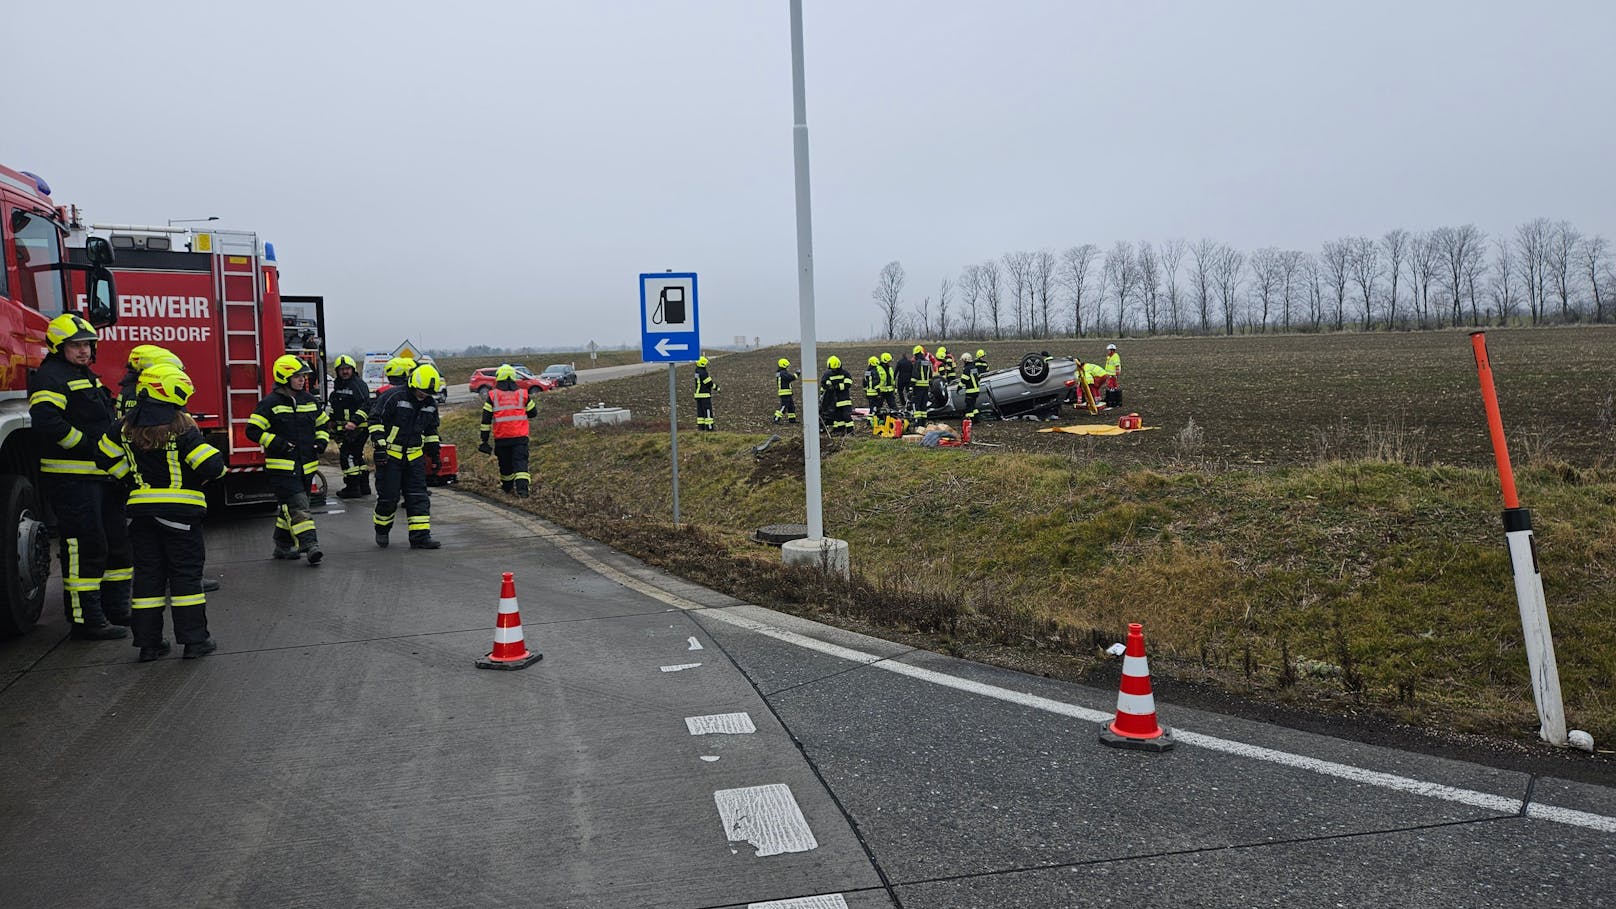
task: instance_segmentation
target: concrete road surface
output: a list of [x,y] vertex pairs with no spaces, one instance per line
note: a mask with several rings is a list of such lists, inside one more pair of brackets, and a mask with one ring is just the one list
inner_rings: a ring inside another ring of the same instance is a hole
[[[666,363],[635,363],[625,365],[577,370],[578,380],[580,385],[641,374],[666,369]],[[448,403],[453,404],[470,402],[481,396],[471,394],[468,384],[447,385]]]
[[[1167,755],[1111,750],[1096,741],[1116,694],[970,664],[782,616],[672,578],[602,546],[469,496],[439,491],[433,498],[437,553],[375,547],[366,505],[316,516],[328,556],[321,568],[269,560],[270,517],[216,521],[209,531],[210,567],[226,584],[208,603],[218,654],[138,665],[127,642],[69,643],[56,608],[32,635],[0,644],[0,904],[7,908],[111,906],[491,906],[823,909],[888,907],[1616,905],[1616,790],[1361,745],[1157,704],[1181,743]],[[478,671],[472,662],[490,649],[502,571],[513,571],[527,642],[545,658],[522,672]]]

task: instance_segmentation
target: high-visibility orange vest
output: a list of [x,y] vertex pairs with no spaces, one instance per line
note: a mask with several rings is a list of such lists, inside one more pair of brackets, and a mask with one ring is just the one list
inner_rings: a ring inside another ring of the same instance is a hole
[[529,435],[529,423],[526,412],[528,401],[528,390],[520,388],[506,391],[496,387],[490,390],[489,400],[493,407],[492,434],[495,439],[521,438]]

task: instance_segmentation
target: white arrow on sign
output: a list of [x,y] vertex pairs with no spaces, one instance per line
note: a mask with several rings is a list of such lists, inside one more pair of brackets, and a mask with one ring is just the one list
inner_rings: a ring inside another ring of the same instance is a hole
[[654,348],[661,356],[667,357],[670,351],[684,351],[689,349],[689,344],[671,344],[669,338],[665,337],[658,341]]

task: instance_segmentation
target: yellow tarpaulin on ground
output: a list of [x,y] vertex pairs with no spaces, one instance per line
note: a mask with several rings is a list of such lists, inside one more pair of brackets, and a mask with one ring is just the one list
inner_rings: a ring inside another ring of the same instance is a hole
[[1143,426],[1136,429],[1124,429],[1114,425],[1071,425],[1038,429],[1039,433],[1065,433],[1081,435],[1106,436],[1120,435],[1133,432],[1153,430],[1159,428],[1154,426]]

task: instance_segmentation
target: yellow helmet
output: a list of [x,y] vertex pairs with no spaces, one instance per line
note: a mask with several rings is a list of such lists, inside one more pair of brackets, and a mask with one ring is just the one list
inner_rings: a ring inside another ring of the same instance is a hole
[[785,358],[778,359],[778,367],[782,369],[789,368],[790,364],[789,360]]
[[436,368],[430,364],[421,364],[414,369],[410,376],[409,386],[413,389],[434,393],[440,390],[443,383],[442,377]]
[[947,356],[947,348],[943,346],[939,346],[936,351],[936,355],[939,359],[943,358]]
[[414,359],[403,357],[395,357],[387,362],[384,367],[384,375],[388,377],[408,376],[417,367]]
[[169,363],[183,370],[183,362],[172,352],[158,345],[142,344],[131,349],[128,360],[128,365],[137,372],[142,372],[159,363]]
[[272,374],[277,384],[287,384],[294,376],[312,374],[312,370],[306,362],[295,355],[287,354],[276,359],[272,366]]
[[338,357],[334,364],[333,369],[338,369],[344,366],[354,368],[357,372],[357,362],[350,356],[345,354]]
[[874,366],[879,364],[879,358],[873,355],[868,358],[868,365]]
[[911,353],[918,355],[925,353],[923,345],[916,345]]
[[514,381],[516,377],[514,366],[507,364],[503,364],[495,370],[495,377],[496,381]]
[[983,360],[986,356],[985,350],[979,348],[975,353],[975,358],[978,360]]
[[144,370],[140,375],[138,382],[139,393],[157,400],[181,407],[185,406],[194,393],[194,384],[188,375],[180,368],[167,363],[159,363]]
[[892,355],[888,352],[883,352],[880,357],[881,363],[892,363]]
[[705,356],[700,356],[695,362],[696,367],[706,367],[708,364],[708,358]]
[[836,369],[841,367],[841,361],[839,357],[834,355],[832,355],[827,358],[827,368]]
[[52,352],[58,352],[62,344],[73,341],[98,341],[98,334],[92,325],[77,314],[64,313],[51,320],[47,327],[46,336],[47,345]]

